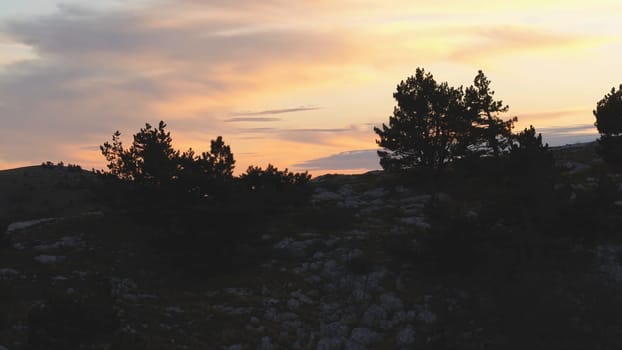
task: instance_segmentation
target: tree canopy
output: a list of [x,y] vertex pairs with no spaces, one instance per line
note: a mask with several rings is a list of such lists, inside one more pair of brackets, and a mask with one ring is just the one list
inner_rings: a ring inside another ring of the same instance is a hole
[[421,165],[437,168],[442,168],[449,162],[470,156],[491,155],[498,155],[509,150],[512,127],[517,118],[502,120],[499,115],[508,111],[508,106],[494,99],[494,92],[490,88],[490,82],[481,70],[479,71],[472,86],[465,89],[461,86],[457,88],[449,86],[446,82],[438,83],[430,73],[418,67],[414,75],[399,83],[393,96],[397,103],[388,124],[373,129],[380,138],[376,143],[384,149],[378,152],[383,168],[389,170],[402,170]]
[[229,146],[225,144],[221,136],[211,141],[211,149],[198,155],[191,149],[183,153],[173,148],[170,132],[166,131],[166,124],[161,120],[156,129],[148,123],[137,134],[133,135],[133,144],[126,150],[120,139],[121,133],[117,130],[112,136],[112,142],[106,142],[99,148],[108,162],[109,175],[110,174],[120,179],[143,185],[162,187],[170,185],[180,187],[187,193],[197,193],[203,196],[213,190],[217,185],[232,178],[235,161]]
[[614,164],[622,164],[622,83],[617,91],[614,86],[610,92],[605,95],[597,104],[596,108],[593,112],[596,119],[595,125],[601,135],[598,141],[597,152],[607,161]]

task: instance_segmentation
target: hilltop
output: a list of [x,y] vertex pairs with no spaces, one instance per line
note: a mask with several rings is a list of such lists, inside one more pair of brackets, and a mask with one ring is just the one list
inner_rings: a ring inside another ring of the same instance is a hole
[[[622,309],[621,238],[617,229],[622,217],[622,177],[593,154],[594,143],[554,148],[558,174],[550,197],[535,184],[504,181],[489,183],[463,176],[459,171],[440,178],[414,175],[406,178],[377,171],[359,175],[325,175],[310,181],[310,196],[307,202],[278,211],[277,220],[251,227],[252,237],[228,251],[229,258],[216,255],[211,247],[180,247],[183,242],[166,241],[178,228],[165,226],[163,218],[150,217],[147,222],[137,219],[108,196],[103,181],[93,173],[62,168],[29,167],[0,172],[2,219],[10,226],[0,256],[0,349],[69,349],[73,348],[110,349],[515,349],[534,348],[561,349],[615,349],[622,346],[622,323],[617,316]],[[197,234],[228,235],[226,227],[213,228],[208,220]],[[173,251],[193,254],[190,266]]]

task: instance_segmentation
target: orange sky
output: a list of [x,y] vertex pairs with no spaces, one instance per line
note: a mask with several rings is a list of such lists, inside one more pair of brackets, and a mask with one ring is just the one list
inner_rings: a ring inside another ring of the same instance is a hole
[[67,2],[60,6],[49,0],[24,0],[18,5],[0,5],[0,169],[39,163],[48,160],[78,163],[87,168],[103,168],[104,162],[97,149],[116,129],[122,132],[126,140],[147,122],[167,121],[177,148],[204,151],[218,134],[231,146],[241,171],[251,164],[313,171],[317,175],[327,171],[350,172],[377,168],[373,127],[387,121],[394,104],[391,96],[398,82],[422,66],[439,80],[455,85],[469,85],[479,68],[492,80],[495,96],[511,106],[507,117],[518,115],[520,128],[533,124],[552,145],[594,138],[592,108],[612,86],[622,84],[622,30],[619,25],[622,12],[621,1],[532,1],[510,2],[486,0],[360,1],[328,1],[172,0],[125,2],[116,0]]

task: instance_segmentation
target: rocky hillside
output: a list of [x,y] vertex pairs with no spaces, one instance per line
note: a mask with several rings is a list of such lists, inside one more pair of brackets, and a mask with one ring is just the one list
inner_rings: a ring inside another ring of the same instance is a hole
[[[281,222],[259,232],[252,246],[238,247],[239,256],[253,256],[253,263],[191,272],[174,266],[158,246],[146,244],[155,233],[152,227],[145,227],[89,197],[80,213],[55,211],[51,215],[27,217],[25,213],[9,224],[0,255],[0,349],[425,349],[582,349],[589,348],[614,349],[622,347],[622,324],[617,316],[622,310],[622,246],[619,235],[600,236],[592,241],[561,236],[530,238],[499,221],[483,237],[483,202],[461,194],[394,178],[378,172],[355,176],[333,175],[313,179],[313,193],[307,206],[284,214]],[[563,174],[557,183],[569,203],[600,186],[594,174],[603,164],[586,156],[586,147],[559,151],[558,163]],[[443,227],[452,227],[452,234],[464,232],[465,239],[449,241]],[[459,225],[444,225],[459,216]]]

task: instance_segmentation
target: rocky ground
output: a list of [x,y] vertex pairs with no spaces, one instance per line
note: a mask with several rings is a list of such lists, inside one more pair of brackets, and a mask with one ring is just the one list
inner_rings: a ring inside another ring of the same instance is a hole
[[[61,218],[47,218],[14,223],[8,226],[9,246],[0,249],[0,306],[5,310],[0,320],[0,350],[25,348],[28,337],[32,337],[33,310],[46,310],[50,292],[82,300],[88,312],[101,316],[94,324],[105,325],[109,317],[119,324],[112,333],[95,336],[89,349],[387,349],[442,348],[442,338],[453,332],[452,338],[466,348],[507,348],[506,340],[488,329],[492,327],[468,311],[483,308],[487,302],[468,289],[449,287],[425,273],[425,268],[407,259],[396,259],[401,254],[411,254],[419,249],[418,237],[432,229],[425,208],[432,202],[452,201],[447,194],[432,194],[401,186],[380,186],[322,178],[315,180],[312,207],[344,214],[339,230],[321,230],[302,227],[286,232],[261,233],[262,247],[267,247],[270,257],[251,267],[230,274],[192,276],[169,270],[130,239],[121,244],[114,226],[128,224],[107,211]],[[597,245],[591,262],[590,273],[618,289],[622,281],[622,245],[609,243]],[[448,330],[449,319],[459,319],[462,325],[456,330]],[[569,173],[583,171],[574,163],[567,166]],[[62,311],[55,315],[58,323],[67,322]],[[591,184],[589,180],[574,189],[580,191]],[[106,307],[113,311],[114,317],[107,314]],[[478,216],[475,210],[465,215]]]
[[[273,258],[253,270],[253,284],[241,281],[200,291],[180,291],[183,301],[177,300],[177,290],[150,288],[139,280],[148,281],[150,272],[138,271],[144,275],[137,278],[114,273],[115,267],[95,269],[99,264],[86,258],[90,253],[106,248],[92,244],[92,235],[85,232],[68,235],[45,234],[58,224],[72,231],[81,225],[74,222],[85,218],[44,219],[13,223],[8,228],[16,260],[31,259],[27,266],[5,264],[0,270],[0,279],[28,288],[43,284],[51,286],[69,295],[90,289],[97,281],[107,281],[112,291],[115,309],[121,317],[121,331],[130,334],[149,334],[153,328],[160,338],[169,333],[171,348],[185,348],[272,349],[281,348],[304,349],[359,349],[374,348],[381,345],[399,348],[409,348],[426,340],[420,337],[418,330],[432,327],[437,317],[430,305],[433,296],[409,294],[411,279],[408,266],[402,266],[400,274],[393,273],[381,263],[382,257],[366,256],[366,246],[380,235],[402,235],[415,229],[424,230],[428,228],[422,210],[431,197],[425,194],[414,195],[401,186],[390,191],[379,187],[358,193],[348,184],[333,192],[318,186],[312,198],[313,205],[352,209],[357,222],[356,228],[330,234],[307,232],[299,232],[276,239],[268,234],[261,238],[271,244]],[[27,326],[22,319],[2,334],[7,348],[21,348]],[[388,211],[397,213],[388,231],[386,225],[371,218]],[[223,329],[209,329],[206,336],[201,326],[222,325]],[[93,213],[96,220],[104,220],[104,213]],[[83,259],[89,263],[82,266],[74,266]],[[131,251],[122,251],[115,254],[133,255]]]

